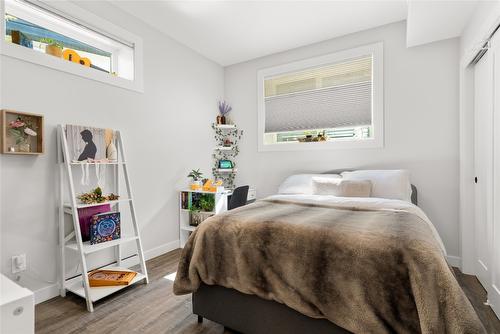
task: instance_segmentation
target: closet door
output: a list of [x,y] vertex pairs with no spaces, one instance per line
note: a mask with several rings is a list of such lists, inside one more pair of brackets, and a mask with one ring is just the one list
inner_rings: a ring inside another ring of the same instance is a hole
[[493,61],[492,52],[488,51],[475,66],[474,73],[474,88],[475,92],[474,101],[474,117],[475,155],[474,160],[476,180],[475,191],[475,222],[476,272],[479,280],[487,291],[491,285],[491,270],[490,265],[492,248],[493,190]]

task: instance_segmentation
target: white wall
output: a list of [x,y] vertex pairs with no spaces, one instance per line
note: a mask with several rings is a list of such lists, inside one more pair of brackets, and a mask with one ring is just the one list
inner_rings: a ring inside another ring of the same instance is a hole
[[481,42],[491,34],[493,26],[500,23],[500,0],[495,0],[493,1],[480,1],[473,15],[469,21],[461,35],[460,50],[461,57],[468,56],[478,47],[482,47]]
[[[446,246],[449,255],[459,255],[458,228],[458,71],[459,46],[458,38],[407,49],[405,23],[400,22],[250,61],[225,68],[225,97],[232,104],[234,121],[244,129],[238,160],[239,172],[237,179],[238,184],[247,183],[257,188],[259,198],[275,193],[281,181],[290,174],[308,171],[320,172],[342,168],[405,168],[411,171],[413,183],[419,188],[419,204],[435,224]],[[385,127],[385,147],[380,149],[336,150],[284,152],[257,152],[257,95],[256,70],[371,43],[384,41]]]
[[211,167],[212,131],[210,124],[215,118],[217,100],[223,96],[223,68],[147,26],[136,19],[105,2],[85,2],[81,6],[142,37],[144,41],[144,82],[145,90],[143,94],[119,88],[7,57],[1,56],[0,100],[2,108],[45,114],[46,155],[35,157],[0,155],[1,201],[1,273],[10,274],[10,259],[13,254],[27,253],[29,271],[21,278],[29,288],[38,289],[56,280],[57,252],[57,210],[56,125],[62,123],[80,124],[120,129],[124,136],[138,216],[145,250],[152,254],[167,247],[175,247],[178,239],[178,200],[176,189],[180,180],[185,180],[189,169],[200,168],[208,173]]

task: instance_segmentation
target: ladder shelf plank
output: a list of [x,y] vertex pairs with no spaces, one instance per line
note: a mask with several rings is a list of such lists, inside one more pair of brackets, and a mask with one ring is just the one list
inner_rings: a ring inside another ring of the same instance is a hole
[[[76,207],[79,208],[85,208],[98,206],[108,204],[112,205],[120,203],[129,202],[133,200],[129,198],[124,198],[122,199],[114,200],[110,201],[106,201],[101,203],[95,203],[89,204],[81,203],[77,203]],[[65,209],[70,208],[72,208],[72,204],[70,203],[64,203],[64,205]],[[67,211],[66,210],[64,211],[71,214],[72,213],[71,210]]]
[[[89,297],[92,302],[98,301],[99,300],[114,293],[137,283],[147,278],[144,274],[138,272],[134,278],[129,285],[114,286],[92,287],[89,288],[90,295]],[[84,287],[81,279],[77,279],[73,282],[69,283],[66,287],[67,290],[83,298],[86,298]],[[106,269],[126,271],[133,271],[127,268],[117,267],[110,267],[101,269]]]
[[[83,251],[86,255],[92,253],[112,247],[129,242],[134,241],[139,238],[135,236],[131,236],[129,237],[124,237],[117,239],[101,243],[91,245],[89,241],[83,242]],[[78,246],[75,240],[74,240],[66,244],[66,248],[70,249],[74,251],[78,251]]]

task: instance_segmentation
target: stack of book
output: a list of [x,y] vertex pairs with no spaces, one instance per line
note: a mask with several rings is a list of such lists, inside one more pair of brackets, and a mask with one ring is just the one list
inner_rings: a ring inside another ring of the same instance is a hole
[[119,239],[121,236],[120,212],[111,212],[111,208],[109,204],[102,205],[85,208],[79,208],[78,211],[82,241],[90,241],[91,245],[108,241]]
[[96,270],[92,272],[88,276],[90,287],[116,286],[125,285],[129,285],[134,278],[138,273],[133,271],[113,270]]
[[181,208],[184,209],[189,209],[190,207],[191,200],[190,197],[190,193],[186,192],[181,192]]

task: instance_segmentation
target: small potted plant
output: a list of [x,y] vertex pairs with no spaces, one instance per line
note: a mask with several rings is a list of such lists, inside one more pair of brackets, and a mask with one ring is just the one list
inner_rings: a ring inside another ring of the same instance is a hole
[[203,174],[199,169],[195,170],[192,170],[188,175],[188,177],[192,179],[190,186],[191,190],[197,190],[202,188],[202,184]]
[[199,200],[194,201],[190,209],[189,208],[190,214],[190,226],[197,226],[203,222],[204,220],[208,218],[214,214],[215,206],[215,198],[213,194],[200,194]]
[[39,41],[46,44],[45,53],[56,57],[61,58],[62,56],[63,51],[63,47],[62,43],[49,38],[44,38]]
[[232,107],[225,101],[219,101],[218,106],[219,112],[219,116],[217,116],[217,124],[227,124],[227,121],[226,116],[232,109]]
[[213,194],[201,194],[199,201],[199,205],[200,209],[204,212],[211,213],[214,211],[215,207],[215,199]]

